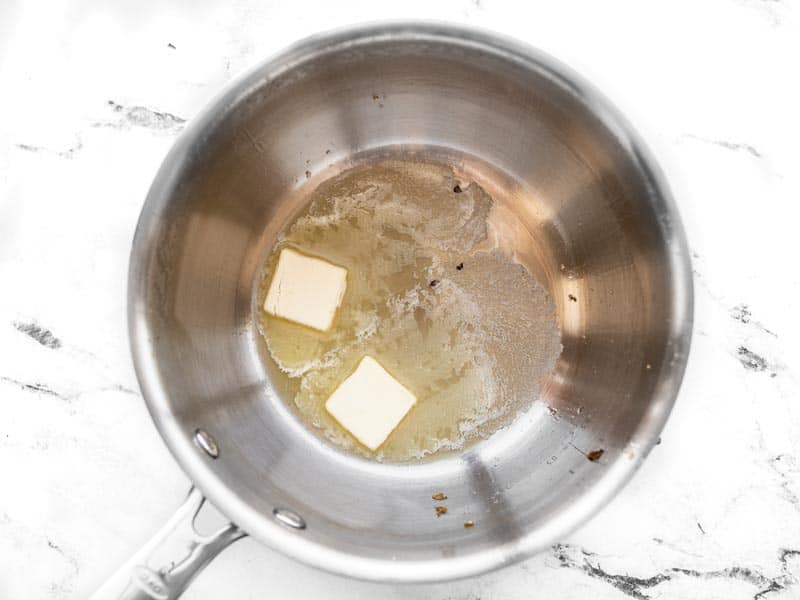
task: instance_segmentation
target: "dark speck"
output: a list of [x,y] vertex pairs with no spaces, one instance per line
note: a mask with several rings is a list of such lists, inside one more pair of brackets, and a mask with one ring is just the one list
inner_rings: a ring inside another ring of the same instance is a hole
[[1,376],[0,377],[0,381],[15,385],[24,390],[56,397],[66,401],[70,401],[70,398],[63,395],[43,384],[32,382],[33,383],[28,383]]
[[453,192],[456,193],[460,193],[463,191],[460,185],[456,184],[453,189]]
[[751,312],[746,304],[740,304],[733,308],[730,312],[732,318],[742,323],[746,324],[750,322],[751,318]]
[[767,360],[743,346],[739,346],[737,350],[737,357],[744,368],[754,371],[763,371],[767,369]]
[[573,302],[577,302],[577,297],[572,294],[569,294],[568,297],[569,300]]
[[660,436],[655,443],[655,445],[660,445],[662,442],[662,440]]
[[604,453],[604,449],[597,449],[587,453],[586,456],[589,461],[596,462],[602,457]]
[[462,262],[457,265],[456,264],[456,269],[460,271],[461,270],[464,268],[464,263]]
[[376,102],[380,100],[380,96],[377,94],[373,94],[372,97],[373,101],[377,101]]
[[730,316],[735,320],[743,324],[751,324],[774,337],[778,337],[775,332],[771,331],[758,322],[752,321],[752,314],[748,306],[742,303],[737,305],[730,310]]
[[327,155],[331,153],[331,150],[330,149],[326,149],[325,152],[326,156]]
[[168,43],[168,48],[175,49],[176,49],[176,46],[171,43]]
[[307,170],[306,169],[305,174],[306,178],[310,178],[312,174],[311,171]]
[[698,521],[696,524],[698,528],[702,533],[703,534],[707,533],[706,532],[702,526]]
[[49,330],[35,323],[30,323],[14,322],[13,324],[16,329],[33,339],[40,344],[48,348],[55,349],[59,349],[63,343]]
[[431,280],[429,284],[431,288],[434,288],[438,286],[440,282],[439,280],[435,279],[433,280]]

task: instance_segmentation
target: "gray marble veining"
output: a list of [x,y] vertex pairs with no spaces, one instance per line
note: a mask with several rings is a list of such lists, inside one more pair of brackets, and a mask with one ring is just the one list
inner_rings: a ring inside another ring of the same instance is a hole
[[518,37],[572,64],[622,108],[651,145],[673,188],[693,251],[697,302],[695,336],[683,389],[662,439],[632,483],[589,524],[547,552],[509,569],[455,583],[401,587],[348,581],[303,567],[248,539],[232,547],[199,578],[185,598],[367,598],[445,600],[557,598],[572,599],[787,599],[800,597],[800,317],[800,276],[792,258],[799,255],[800,175],[796,167],[800,90],[793,76],[800,51],[798,6],[786,1],[730,0],[610,4],[578,1],[562,3],[453,0],[388,4],[298,2],[266,5],[249,0],[230,5],[205,1],[188,5],[150,2],[134,8],[82,0],[43,9],[29,2],[4,6],[0,29],[0,273],[0,472],[4,473],[0,509],[0,599],[83,599],[158,527],[185,495],[189,484],[156,433],[139,394],[128,352],[124,309],[128,251],[139,210],[155,170],[184,124],[236,73],[306,34],[359,20],[421,16],[479,25]]

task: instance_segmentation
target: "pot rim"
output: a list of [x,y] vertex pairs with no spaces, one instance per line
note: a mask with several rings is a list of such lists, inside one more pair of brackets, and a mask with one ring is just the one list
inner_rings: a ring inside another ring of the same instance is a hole
[[[333,573],[365,580],[392,582],[436,582],[462,578],[500,568],[533,555],[565,537],[595,514],[626,484],[654,446],[674,404],[686,366],[691,339],[693,312],[693,289],[688,246],[676,206],[658,165],[626,119],[593,87],[572,70],[541,51],[507,37],[459,25],[432,22],[392,21],[351,26],[308,37],[266,60],[233,81],[195,117],[167,155],[151,187],[139,219],[130,257],[128,292],[128,321],[133,362],[145,401],[163,440],[188,476],[222,513],[261,542],[299,561]],[[640,448],[633,460],[616,461],[594,485],[549,523],[515,540],[462,556],[420,561],[397,561],[356,556],[307,539],[299,532],[290,530],[247,505],[218,478],[171,413],[152,352],[149,331],[141,316],[144,301],[140,286],[151,239],[168,202],[166,191],[172,188],[190,148],[212,126],[225,118],[239,101],[257,87],[319,54],[386,41],[435,42],[483,52],[552,78],[585,104],[628,150],[653,191],[650,203],[662,226],[668,250],[668,263],[675,282],[671,301],[675,316],[669,324],[669,341],[675,358],[652,396],[648,410],[630,442]]]

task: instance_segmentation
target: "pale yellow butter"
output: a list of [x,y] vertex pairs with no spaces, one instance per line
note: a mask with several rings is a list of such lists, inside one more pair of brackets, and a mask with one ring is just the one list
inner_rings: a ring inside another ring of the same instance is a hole
[[290,248],[284,248],[281,252],[264,304],[264,310],[268,313],[322,331],[329,330],[347,287],[347,269],[318,258],[307,256]]
[[373,451],[380,447],[417,401],[415,396],[382,367],[373,357],[365,356],[361,361],[353,374],[343,381],[328,399],[324,407],[337,421],[363,444]]

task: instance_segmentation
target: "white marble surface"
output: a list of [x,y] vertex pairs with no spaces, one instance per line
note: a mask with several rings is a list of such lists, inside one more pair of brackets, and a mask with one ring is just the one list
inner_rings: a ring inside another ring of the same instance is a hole
[[125,287],[129,244],[147,188],[165,152],[183,126],[235,74],[306,34],[347,23],[391,17],[424,17],[470,23],[516,36],[566,61],[599,86],[632,119],[662,163],[679,204],[693,253],[696,289],[696,330],[688,369],[679,400],[659,445],[631,484],[589,524],[551,550],[507,570],[452,584],[400,587],[349,581],[301,566],[248,539],[231,547],[199,577],[186,596],[189,600],[277,598],[504,599],[541,598],[800,599],[800,272],[797,267],[800,173],[796,140],[800,137],[800,7],[789,0],[713,0],[705,2],[503,2],[499,0],[406,1],[402,3],[219,1],[174,2],[4,1],[0,7],[0,482],[0,599],[83,599],[156,529],[184,497],[189,484],[157,435],[140,397],[126,344]]

